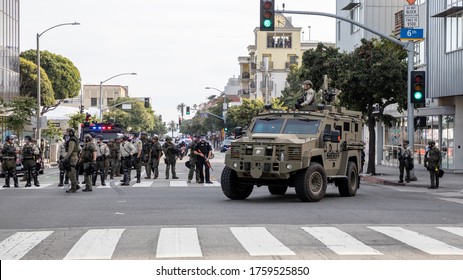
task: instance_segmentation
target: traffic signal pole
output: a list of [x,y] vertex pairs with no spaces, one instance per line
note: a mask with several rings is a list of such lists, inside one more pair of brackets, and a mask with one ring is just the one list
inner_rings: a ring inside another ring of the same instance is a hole
[[[306,11],[296,11],[276,10],[275,13],[290,14],[311,15],[328,17],[335,18],[340,20],[345,21],[364,29],[375,34],[396,44],[404,48],[408,53],[408,80],[407,85],[410,85],[411,81],[411,73],[414,69],[414,59],[415,53],[413,40],[405,43],[397,39],[372,29],[365,25],[347,18],[342,17],[334,14],[320,12]],[[413,150],[414,150],[414,107],[411,101],[411,90],[409,86],[407,86],[407,133],[408,139],[410,143]]]

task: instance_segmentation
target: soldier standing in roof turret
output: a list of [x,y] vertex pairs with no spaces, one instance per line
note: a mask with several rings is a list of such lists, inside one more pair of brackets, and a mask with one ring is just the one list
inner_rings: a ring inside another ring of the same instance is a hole
[[100,172],[101,184],[102,186],[106,186],[105,181],[106,157],[107,159],[108,155],[109,157],[110,151],[108,147],[104,142],[103,144],[103,135],[99,135],[95,137],[97,142],[96,145],[96,167],[93,174],[93,178],[92,185],[95,186],[98,173],[98,171]]
[[34,181],[34,185],[39,188],[39,184],[37,176],[36,163],[36,157],[38,157],[40,153],[38,148],[36,144],[31,143],[32,137],[28,135],[27,135],[23,138],[25,139],[25,143],[22,148],[22,156],[23,164],[27,181],[25,187],[31,187],[31,177],[32,177]]
[[17,188],[19,187],[18,180],[16,173],[16,164],[17,154],[19,153],[19,149],[14,142],[14,135],[10,135],[6,137],[6,141],[3,145],[2,152],[2,165],[5,175],[5,184],[3,188],[10,188],[10,178],[12,177],[14,181],[14,187]]

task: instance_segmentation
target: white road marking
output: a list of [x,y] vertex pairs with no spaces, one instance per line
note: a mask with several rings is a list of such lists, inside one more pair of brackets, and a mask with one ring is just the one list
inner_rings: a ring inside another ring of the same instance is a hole
[[173,187],[187,187],[188,185],[187,181],[180,181],[176,180],[174,181],[170,181],[170,185],[168,186]]
[[12,235],[0,243],[0,260],[19,260],[43,240],[53,233],[53,231],[41,231],[37,232],[18,232]]
[[93,260],[98,259],[111,259],[116,246],[121,236],[125,229],[100,229],[96,230],[90,230],[85,233],[67,254],[64,259],[89,259]]
[[269,232],[266,228],[262,227],[231,227],[230,229],[233,234],[251,256],[269,256],[290,255],[294,255],[296,254],[284,245]]
[[463,227],[437,227],[440,229],[454,234],[463,237]]
[[160,234],[157,245],[156,258],[169,258],[192,257],[202,257],[202,254],[199,242],[196,228],[161,228]]
[[339,255],[382,255],[382,253],[368,246],[356,239],[350,235],[334,227],[303,227],[301,228],[310,234],[323,243],[330,249]]
[[133,187],[137,187],[142,188],[151,187],[151,186],[153,183],[153,181],[143,181],[140,183],[136,183],[133,185],[131,186]]
[[452,202],[459,203],[459,204],[463,204],[463,199],[461,198],[438,198],[441,200]]
[[416,232],[412,231],[399,227],[367,227],[373,230],[377,231],[402,242],[408,245],[432,255],[463,255],[463,250],[445,243],[421,234]]

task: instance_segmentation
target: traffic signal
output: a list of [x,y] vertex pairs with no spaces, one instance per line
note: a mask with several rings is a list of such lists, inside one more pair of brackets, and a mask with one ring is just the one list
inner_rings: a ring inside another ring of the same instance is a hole
[[82,104],[80,107],[80,113],[83,114],[84,112],[84,107]]
[[425,105],[425,81],[426,83],[425,71],[411,71],[411,83],[410,87],[411,91],[411,102],[412,104],[416,104]]
[[186,115],[190,115],[190,106],[186,106]]
[[275,11],[274,0],[261,0],[260,5],[260,30],[263,31],[274,31],[274,23]]
[[145,108],[149,108],[150,106],[150,98],[144,98],[144,106]]

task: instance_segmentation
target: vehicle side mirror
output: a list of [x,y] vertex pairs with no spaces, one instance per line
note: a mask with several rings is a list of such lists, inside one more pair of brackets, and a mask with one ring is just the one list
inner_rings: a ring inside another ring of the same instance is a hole
[[339,143],[340,141],[340,131],[338,130],[331,130],[333,131],[325,132],[323,136],[323,140],[324,142],[328,142]]

